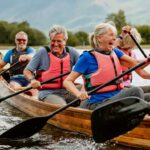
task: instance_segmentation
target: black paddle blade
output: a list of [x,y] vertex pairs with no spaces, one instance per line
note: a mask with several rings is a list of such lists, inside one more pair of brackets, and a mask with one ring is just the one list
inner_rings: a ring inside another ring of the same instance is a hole
[[7,139],[5,138],[12,139],[22,139],[27,138],[33,135],[41,130],[46,123],[48,119],[47,117],[34,117],[36,118],[29,119],[19,124],[12,128],[0,135],[0,139],[1,138]]
[[91,118],[91,124],[93,136],[93,138],[97,143],[101,143],[111,139],[127,132],[136,127],[143,119],[145,115],[148,111],[148,103],[141,99],[135,97],[132,97],[128,98],[124,98],[119,100],[113,101],[108,101],[104,103],[93,111]]

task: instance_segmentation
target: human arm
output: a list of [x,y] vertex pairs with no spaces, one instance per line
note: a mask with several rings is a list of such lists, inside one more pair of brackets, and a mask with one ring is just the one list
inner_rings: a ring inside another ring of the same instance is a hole
[[[120,63],[127,67],[131,68],[139,64],[141,61],[139,61],[135,59],[130,57],[131,56],[125,55],[121,57],[121,62],[123,63]],[[142,68],[147,66],[147,64],[135,70],[138,75],[145,79],[150,79],[150,73],[143,69],[145,68]]]
[[2,69],[6,64],[3,60],[0,60],[0,69]]
[[36,53],[35,49],[34,49],[30,47],[28,47],[27,52],[27,54],[20,55],[19,60],[19,62],[23,62],[28,61],[29,62],[35,54]]
[[24,74],[27,80],[29,80],[31,82],[31,86],[37,88],[35,87],[39,87],[40,86],[40,82],[34,78],[34,72],[42,71],[43,69],[43,71],[48,69],[49,67],[49,60],[46,50],[43,48],[41,48],[33,57],[32,59],[26,67],[24,71]]
[[9,63],[10,65],[10,61],[12,54],[12,49],[11,49],[7,51],[3,58],[3,59],[0,60],[0,69],[1,69],[5,66],[7,66],[5,65]]
[[64,83],[64,85],[67,89],[68,90],[81,100],[85,100],[85,99],[89,98],[87,93],[84,89],[84,91],[81,90],[79,91],[74,84],[75,80],[82,74],[87,74],[91,72],[88,71],[90,64],[89,66],[89,61],[87,60],[92,60],[88,58],[93,56],[91,56],[91,55],[86,52],[82,54],[81,55],[74,67],[72,72],[68,76],[65,80]]
[[73,94],[78,98],[81,100],[85,100],[89,98],[89,97],[86,91],[79,91],[76,87],[74,83],[75,81],[81,74],[77,72],[72,71],[65,80],[64,83],[63,83],[66,89]]
[[25,54],[20,56],[18,61],[20,62],[24,62],[29,61],[33,58],[29,55]]
[[30,86],[34,88],[37,88],[41,86],[41,83],[37,80],[35,78],[34,73],[30,70],[26,68],[25,68],[24,72],[23,72],[26,79],[30,82]]

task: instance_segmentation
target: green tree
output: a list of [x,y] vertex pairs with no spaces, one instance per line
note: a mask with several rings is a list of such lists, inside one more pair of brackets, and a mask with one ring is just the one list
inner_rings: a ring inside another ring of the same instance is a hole
[[30,28],[30,24],[26,21],[24,21],[20,23],[17,25],[19,28]]
[[29,45],[42,45],[47,44],[47,37],[40,31],[34,28],[31,28],[28,22],[26,21],[24,21],[20,23],[15,22],[11,23],[9,23],[5,21],[0,21],[0,32],[2,36],[0,38],[0,43],[3,44],[15,44],[14,41],[16,33],[20,31],[23,31],[27,33],[29,38]]
[[29,28],[24,31],[28,34],[29,42],[28,44],[31,45],[35,46],[36,45],[45,45],[47,43],[47,39],[45,35],[40,31],[36,29],[30,28]]
[[89,45],[88,38],[88,34],[86,32],[80,31],[78,32],[76,32],[75,35],[77,37],[78,41],[78,45],[84,45],[82,46]]
[[9,24],[5,21],[0,21],[0,35],[1,33],[0,39],[0,43],[4,43],[5,44],[9,42],[8,39],[9,41]]
[[136,27],[137,29],[141,35],[142,39],[142,43],[145,44],[150,44],[150,26],[146,25],[140,25]]
[[123,26],[124,26],[128,23],[126,23],[126,19],[125,14],[123,10],[119,10],[118,13],[112,13],[107,16],[105,20],[106,22],[111,21],[113,21],[115,24],[118,31],[118,33],[120,33]]
[[67,45],[74,46],[78,45],[78,41],[79,42],[77,38],[73,32],[68,31],[68,38]]

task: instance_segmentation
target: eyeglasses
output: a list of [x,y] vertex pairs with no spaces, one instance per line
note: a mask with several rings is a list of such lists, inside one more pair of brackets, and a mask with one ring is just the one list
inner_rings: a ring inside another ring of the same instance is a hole
[[20,41],[26,42],[26,39],[17,39],[18,42],[22,42]]

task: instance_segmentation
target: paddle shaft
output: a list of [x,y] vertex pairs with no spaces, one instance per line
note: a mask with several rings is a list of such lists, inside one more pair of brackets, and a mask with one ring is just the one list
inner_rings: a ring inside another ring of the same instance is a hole
[[[144,61],[137,65],[131,68],[120,75],[109,81],[99,86],[88,92],[89,96],[90,95],[98,90],[102,89],[103,88],[111,83],[116,81],[125,75],[128,74],[133,71],[140,67],[149,61],[150,61],[148,58],[146,61]],[[75,100],[69,103],[63,107],[58,109],[47,116],[46,115],[47,119],[48,119],[52,117],[56,114],[64,110],[75,103],[81,99],[75,99]]]
[[7,69],[1,72],[0,75],[1,75],[8,71],[12,68],[18,64],[20,63],[18,62],[17,62],[12,65]]
[[[78,101],[80,100],[78,99],[76,99],[63,107],[58,109],[52,113],[46,116],[38,117],[33,118],[25,121],[12,128],[5,132],[1,135],[0,134],[0,138],[5,138],[20,139],[29,137],[36,133],[40,131],[47,122],[48,118],[49,119],[58,113],[62,111]],[[136,69],[140,67],[149,61],[150,61],[148,58],[147,61],[145,61],[132,68],[128,70],[122,74],[104,84],[99,86],[96,88],[87,93],[90,94],[91,94],[100,89],[110,84],[110,83],[115,81],[127,74]]]
[[[25,92],[31,89],[33,89],[33,87],[29,87],[25,89],[12,94],[7,96],[0,99],[0,103],[1,102],[7,99],[17,95],[21,93]],[[71,72],[66,72],[68,73],[65,73],[50,79],[45,81],[41,82],[41,85],[52,81],[67,75]]]
[[136,45],[139,49],[145,58],[147,58],[147,56],[139,44],[130,32],[128,32],[128,33],[132,39],[135,43]]

